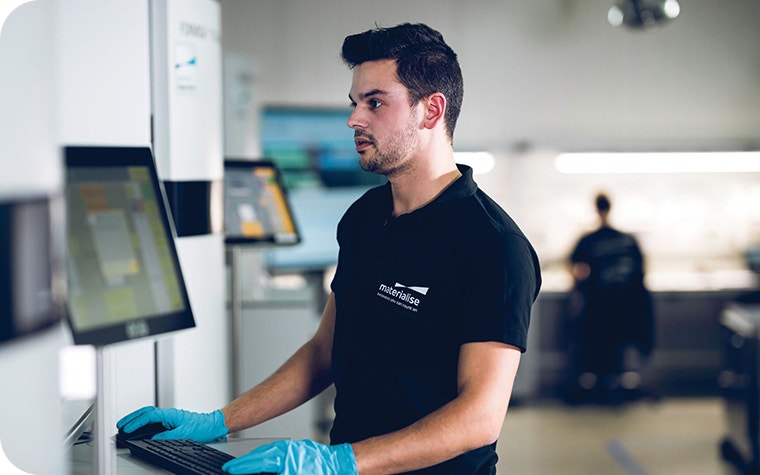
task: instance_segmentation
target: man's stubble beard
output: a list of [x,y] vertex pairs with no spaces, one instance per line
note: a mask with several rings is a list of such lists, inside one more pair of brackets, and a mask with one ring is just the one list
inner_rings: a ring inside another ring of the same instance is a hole
[[384,175],[388,177],[401,173],[406,170],[412,165],[409,157],[411,156],[417,145],[418,141],[416,133],[416,125],[410,121],[401,131],[401,135],[395,137],[380,149],[374,136],[366,133],[355,134],[368,138],[372,143],[372,147],[360,155],[360,166],[366,171],[377,174]]

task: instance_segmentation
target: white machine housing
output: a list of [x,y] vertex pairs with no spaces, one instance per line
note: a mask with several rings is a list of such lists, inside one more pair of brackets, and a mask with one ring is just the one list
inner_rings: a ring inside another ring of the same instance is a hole
[[[178,234],[177,247],[197,325],[196,330],[175,335],[170,339],[158,341],[158,404],[164,406],[175,406],[201,411],[216,409],[229,401],[231,390],[229,342],[229,325],[226,313],[226,283],[224,261],[224,237],[222,233],[223,134],[222,127],[222,58],[220,38],[221,14],[218,2],[211,0],[151,0],[151,46],[152,68],[151,82],[154,150],[159,178],[163,180],[169,194]],[[187,217],[203,219],[200,231],[184,232],[182,220]]]

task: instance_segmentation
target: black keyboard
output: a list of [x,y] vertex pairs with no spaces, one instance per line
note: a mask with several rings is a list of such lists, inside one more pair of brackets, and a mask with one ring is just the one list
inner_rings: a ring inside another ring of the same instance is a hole
[[221,468],[224,463],[234,458],[233,456],[207,445],[190,440],[158,440],[144,439],[123,442],[130,451],[132,455],[145,461],[178,475],[201,475],[226,474]]

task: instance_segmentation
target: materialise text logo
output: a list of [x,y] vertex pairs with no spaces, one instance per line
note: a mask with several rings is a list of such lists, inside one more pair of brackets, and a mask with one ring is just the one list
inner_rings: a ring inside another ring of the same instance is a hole
[[413,286],[407,286],[397,282],[393,285],[385,284],[380,284],[376,295],[382,298],[413,312],[417,312],[421,303],[421,298],[427,294],[429,287]]

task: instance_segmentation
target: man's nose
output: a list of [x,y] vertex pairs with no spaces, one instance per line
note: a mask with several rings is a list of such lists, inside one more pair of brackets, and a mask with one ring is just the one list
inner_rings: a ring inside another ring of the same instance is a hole
[[355,107],[352,111],[347,120],[347,124],[349,128],[356,129],[361,129],[366,127],[366,121],[363,117],[359,107]]

